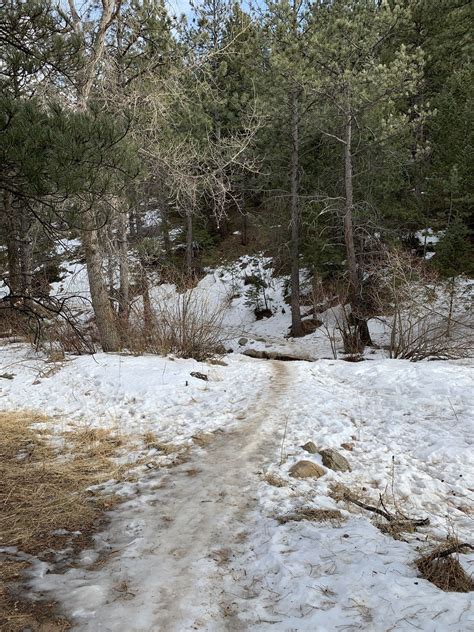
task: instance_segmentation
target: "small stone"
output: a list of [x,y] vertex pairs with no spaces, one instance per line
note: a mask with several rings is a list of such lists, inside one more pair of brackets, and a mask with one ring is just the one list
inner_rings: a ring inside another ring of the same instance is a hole
[[334,449],[329,448],[318,451],[323,461],[324,466],[333,470],[342,472],[351,471],[351,467],[346,459]]
[[344,449],[352,452],[354,448],[354,443],[342,443],[341,446]]
[[324,469],[319,465],[310,461],[305,460],[301,460],[293,465],[290,469],[289,473],[291,477],[300,478],[318,478],[324,475],[325,473]]
[[241,346],[246,346],[244,345],[248,344],[248,339],[244,337],[240,337],[242,338],[239,338],[238,343]]
[[317,447],[314,443],[313,441],[309,441],[302,446],[301,446],[303,450],[307,451],[309,453],[314,454],[318,453],[318,451]]
[[198,372],[191,372],[190,374],[191,376],[204,381],[208,381],[208,376],[202,373]]

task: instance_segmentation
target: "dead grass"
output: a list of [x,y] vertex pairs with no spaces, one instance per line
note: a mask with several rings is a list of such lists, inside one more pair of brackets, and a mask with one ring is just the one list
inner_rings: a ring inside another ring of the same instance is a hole
[[270,485],[276,487],[283,487],[287,485],[286,481],[284,479],[273,473],[267,473],[262,479]]
[[358,490],[352,490],[347,487],[341,483],[336,482],[329,485],[329,491],[328,495],[337,502],[344,501],[350,496],[356,498],[360,498],[361,494]]
[[207,432],[201,432],[194,435],[192,437],[192,441],[200,447],[205,447],[211,443],[215,438],[215,434]]
[[[51,421],[39,415],[25,412],[1,412],[0,417],[0,430],[2,437],[0,448],[0,546],[16,547],[21,552],[48,559],[52,550],[69,547],[75,550],[86,545],[104,512],[114,504],[113,497],[94,493],[90,487],[114,478],[122,478],[127,471],[127,466],[117,466],[113,459],[125,445],[125,440],[104,429],[89,429],[57,434],[53,432]],[[2,585],[0,596],[0,629],[9,631],[29,629],[36,630],[43,619],[47,620],[51,630],[67,630],[67,622],[51,615],[51,607],[46,604],[25,604],[15,599],[7,585],[18,581],[28,564],[10,555],[2,566],[0,578]],[[71,534],[79,530],[81,536]]]
[[304,508],[292,513],[277,517],[278,522],[281,524],[285,524],[291,521],[299,521],[306,520],[316,522],[331,522],[339,524],[343,523],[346,519],[339,510],[327,509]]
[[474,582],[464,569],[459,561],[458,552],[468,545],[462,545],[456,540],[452,540],[435,547],[432,551],[418,558],[415,562],[417,568],[420,573],[421,577],[429,581],[442,590],[448,592],[467,592],[474,591]]
[[149,449],[155,449],[161,452],[165,455],[168,455],[179,452],[183,450],[183,446],[181,446],[167,442],[160,441],[153,431],[149,431],[143,434],[143,439],[145,446]]

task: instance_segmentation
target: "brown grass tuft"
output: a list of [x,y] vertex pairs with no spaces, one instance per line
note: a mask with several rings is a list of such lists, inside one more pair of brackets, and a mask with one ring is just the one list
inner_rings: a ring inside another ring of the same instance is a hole
[[[91,429],[54,433],[51,421],[41,415],[25,412],[0,412],[0,430],[2,438],[0,450],[0,546],[17,547],[19,551],[47,559],[53,549],[72,547],[77,550],[87,544],[103,513],[113,505],[113,498],[94,493],[89,487],[123,475],[126,468],[116,466],[112,459],[124,444],[124,440],[103,429]],[[68,625],[64,620],[51,615],[51,607],[43,603],[25,604],[15,599],[7,585],[18,581],[27,564],[10,553],[5,560],[1,572],[2,589],[0,593],[0,629],[8,631],[30,629],[38,629],[39,621],[47,620],[50,630],[66,630]],[[79,530],[80,535],[71,535]]]
[[285,524],[291,521],[300,521],[305,520],[317,522],[333,522],[340,524],[345,521],[345,518],[339,510],[327,509],[320,509],[304,508],[292,513],[277,517],[278,522],[281,524]]
[[155,433],[151,431],[149,431],[143,434],[143,439],[145,446],[149,449],[155,449],[161,452],[166,455],[169,455],[183,450],[183,446],[176,445],[168,442],[164,442],[158,439]]
[[429,581],[442,590],[448,592],[467,592],[474,591],[474,582],[471,576],[469,576],[460,563],[457,553],[467,545],[460,545],[458,541],[452,542],[438,546],[428,554],[419,557],[415,562],[417,568],[420,573],[421,577]]
[[267,473],[262,479],[270,485],[276,487],[283,487],[287,485],[286,481],[282,478],[277,475],[272,473]]

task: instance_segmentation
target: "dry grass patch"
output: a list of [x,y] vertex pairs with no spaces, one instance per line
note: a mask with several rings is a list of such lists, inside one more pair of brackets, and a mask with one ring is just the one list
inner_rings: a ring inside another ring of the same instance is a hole
[[334,483],[330,483],[328,495],[337,502],[346,501],[349,496],[351,497],[360,498],[361,494],[358,490],[352,490],[347,487],[341,483],[336,482]]
[[[0,546],[15,547],[21,552],[47,559],[55,549],[71,547],[74,551],[86,546],[104,511],[112,507],[115,498],[102,494],[94,494],[90,487],[112,479],[123,478],[128,467],[116,465],[113,459],[125,445],[124,440],[103,429],[89,429],[56,434],[49,419],[40,415],[24,412],[1,412],[0,417],[0,430],[2,438],[0,449]],[[8,585],[18,581],[28,564],[11,554],[6,556],[1,573],[2,589],[0,593],[0,630],[38,630],[40,623],[45,617],[53,630],[67,629],[65,620],[51,617],[51,608],[44,604],[20,604],[8,590]]]
[[327,509],[304,508],[295,512],[277,517],[277,519],[280,524],[285,524],[291,521],[299,521],[306,520],[316,522],[333,522],[341,525],[346,519],[339,510]]
[[159,440],[155,433],[151,431],[149,431],[143,434],[143,440],[146,448],[151,449],[155,449],[163,453],[164,455],[168,455],[183,451],[183,446],[182,446]]
[[280,488],[286,486],[287,484],[285,480],[279,476],[273,473],[267,473],[263,478],[263,480],[269,484],[269,485]]
[[192,436],[192,441],[200,447],[205,447],[211,443],[215,438],[215,434],[214,433],[204,432],[200,432],[195,435]]
[[420,573],[421,577],[431,582],[443,591],[454,592],[467,592],[474,591],[474,582],[471,576],[469,576],[462,566],[458,557],[458,553],[467,550],[472,550],[474,549],[471,545],[460,543],[456,540],[453,540],[436,547],[429,553],[418,558],[415,562],[417,568]]

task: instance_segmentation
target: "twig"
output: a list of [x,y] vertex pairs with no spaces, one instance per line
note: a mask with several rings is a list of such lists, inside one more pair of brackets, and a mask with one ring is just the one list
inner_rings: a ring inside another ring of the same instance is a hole
[[415,527],[422,526],[428,526],[430,523],[429,518],[419,519],[414,519],[408,518],[401,521],[395,516],[394,516],[387,511],[382,510],[378,508],[361,502],[353,498],[350,495],[346,494],[344,496],[344,500],[352,503],[366,510],[377,514],[385,518],[389,522],[396,522],[398,523],[405,522]]

